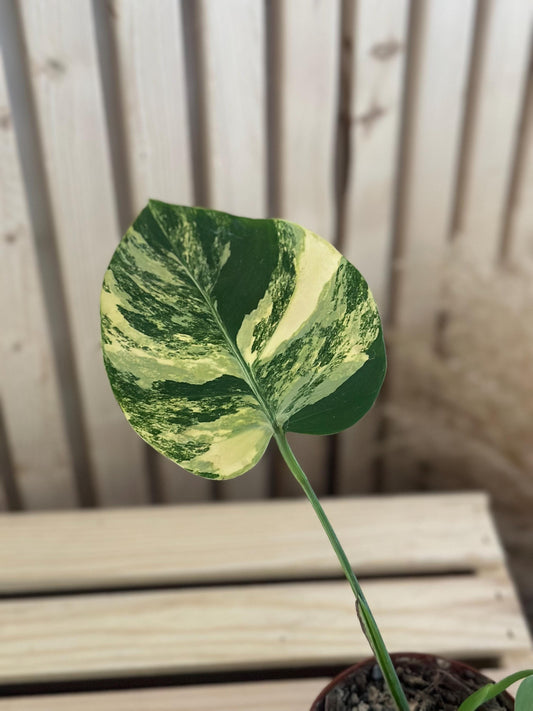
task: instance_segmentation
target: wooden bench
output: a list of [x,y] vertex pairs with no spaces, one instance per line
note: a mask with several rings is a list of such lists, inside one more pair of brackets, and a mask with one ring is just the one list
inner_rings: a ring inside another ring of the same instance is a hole
[[[0,521],[0,711],[40,711],[90,709],[134,711],[269,709],[305,711],[330,674],[369,654],[356,620],[352,596],[329,544],[309,504],[304,499],[269,502],[5,515]],[[391,650],[417,650],[443,654],[493,668],[495,674],[531,662],[530,638],[483,493],[324,500],[324,505],[359,576]]]

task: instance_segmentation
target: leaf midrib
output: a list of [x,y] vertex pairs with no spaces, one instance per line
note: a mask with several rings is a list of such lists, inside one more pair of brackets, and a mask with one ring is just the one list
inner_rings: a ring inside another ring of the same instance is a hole
[[227,331],[226,327],[209,295],[204,290],[194,277],[186,263],[180,258],[167,235],[156,214],[152,211],[150,206],[150,211],[162,233],[170,248],[173,253],[191,281],[195,286],[204,299],[223,335],[231,352],[237,361],[243,373],[244,378],[252,391],[268,419],[272,427],[273,433],[279,432],[280,428],[272,411],[266,399],[264,398],[259,385],[256,380],[253,373],[249,368],[240,351]]

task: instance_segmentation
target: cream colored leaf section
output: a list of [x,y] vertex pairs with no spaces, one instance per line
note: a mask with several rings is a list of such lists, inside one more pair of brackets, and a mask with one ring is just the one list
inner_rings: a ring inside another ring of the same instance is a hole
[[173,335],[174,344],[169,346],[161,341],[156,341],[133,327],[123,315],[123,310],[130,312],[136,311],[127,294],[118,287],[112,271],[108,271],[106,275],[105,288],[102,292],[101,301],[102,310],[112,321],[116,336],[105,348],[106,356],[117,371],[130,371],[135,374],[138,384],[141,388],[149,388],[155,381],[176,379],[177,352],[179,355],[179,381],[194,384],[202,384],[226,374],[242,377],[242,373],[236,361],[227,350],[196,342],[192,336],[178,332]]
[[325,286],[329,282],[336,272],[342,257],[340,253],[327,242],[308,230],[304,230],[304,248],[299,254],[295,264],[296,268],[296,286],[287,308],[274,333],[259,356],[260,360],[266,360],[275,354],[285,342],[293,338],[295,334],[311,316],[317,307],[321,295]]
[[216,474],[217,478],[233,478],[239,476],[260,460],[272,435],[272,427],[266,418],[257,409],[247,408],[241,408],[237,414],[220,417],[214,422],[203,423],[188,430],[187,434],[199,442],[207,440],[211,443],[207,451],[189,460],[183,462],[183,466],[193,471]]

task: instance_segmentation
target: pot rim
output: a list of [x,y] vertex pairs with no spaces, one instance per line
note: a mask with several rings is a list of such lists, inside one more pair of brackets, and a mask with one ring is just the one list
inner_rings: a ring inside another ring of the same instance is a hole
[[[466,663],[438,655],[428,653],[410,652],[396,652],[390,654],[392,661],[402,657],[409,657],[418,659],[427,663],[433,663],[440,660],[452,664],[457,667],[460,667],[486,679],[487,683],[493,681],[479,670]],[[332,679],[322,690],[316,698],[310,708],[310,711],[316,711],[317,704],[324,699],[327,694],[336,686],[344,681],[345,678],[362,667],[370,663],[377,664],[376,657],[368,657],[345,669]],[[501,695],[506,696],[512,701],[513,699],[507,691],[502,691]]]

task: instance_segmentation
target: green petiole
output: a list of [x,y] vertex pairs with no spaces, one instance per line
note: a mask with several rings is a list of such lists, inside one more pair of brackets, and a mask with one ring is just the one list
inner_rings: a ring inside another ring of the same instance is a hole
[[295,457],[288,443],[284,432],[280,428],[273,433],[279,449],[291,472],[302,488],[314,509],[326,533],[355,596],[357,613],[361,626],[380,667],[386,683],[399,711],[409,711],[409,706],[381,634],[372,614],[360,585],[351,567],[347,557],[323,508],[306,476]]

